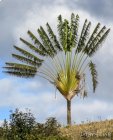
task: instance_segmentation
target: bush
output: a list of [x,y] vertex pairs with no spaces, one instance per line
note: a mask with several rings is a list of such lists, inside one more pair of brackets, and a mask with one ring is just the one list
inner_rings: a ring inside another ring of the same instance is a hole
[[61,125],[58,123],[56,119],[51,117],[50,119],[49,117],[44,125],[44,134],[46,137],[51,136],[55,136],[59,134],[59,129]]
[[[61,125],[59,124],[55,118],[51,117],[52,118],[48,118],[46,122],[43,124],[37,123],[36,127],[35,128],[32,133],[33,135],[36,139],[37,140],[58,140],[56,139],[61,140],[65,140],[61,135],[59,129]],[[33,136],[32,139],[33,140]]]
[[35,120],[34,115],[33,117],[32,112],[31,114],[29,110],[27,110],[24,114],[23,112],[18,110],[17,108],[14,112],[11,111],[10,119],[9,128],[7,134],[7,139],[10,140],[26,140],[26,136],[27,134],[31,134],[31,133],[34,128],[36,123]]
[[35,119],[32,113],[28,110],[25,113],[21,111],[18,110],[20,109],[17,109],[13,112],[12,110],[10,116],[10,121],[8,125],[8,123],[5,119],[4,122],[4,124],[0,131],[1,132],[0,135],[2,135],[1,140],[67,140],[67,139],[61,136],[59,129],[61,125],[58,123],[56,119],[52,117],[47,119],[47,120],[44,124],[38,123],[36,123]]

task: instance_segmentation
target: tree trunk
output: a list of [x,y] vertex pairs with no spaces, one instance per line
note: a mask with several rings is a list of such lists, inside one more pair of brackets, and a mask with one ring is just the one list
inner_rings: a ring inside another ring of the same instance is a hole
[[67,98],[67,125],[70,126],[71,126],[71,100],[68,100]]

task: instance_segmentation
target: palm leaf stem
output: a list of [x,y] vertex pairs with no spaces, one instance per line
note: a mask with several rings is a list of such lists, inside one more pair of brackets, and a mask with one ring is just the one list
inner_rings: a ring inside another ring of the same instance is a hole
[[80,75],[84,74],[85,71],[89,64],[87,63],[82,70],[82,72],[80,69],[79,73],[80,71]]
[[55,80],[55,76],[51,73],[46,70],[42,70],[38,72],[41,73],[54,81]]
[[53,69],[51,69],[51,68],[46,62],[45,65],[42,66],[42,69],[40,69],[41,71],[46,72],[49,74],[50,72],[50,75],[54,77],[55,78],[56,78],[56,74],[55,76]]
[[57,61],[59,59],[53,58],[53,61],[51,61],[54,66],[54,67],[56,70],[56,72],[60,71],[62,69],[61,66]]
[[79,53],[75,53],[76,57],[75,58],[77,59],[74,59],[74,69],[76,69],[78,59]]
[[80,72],[84,64],[88,58],[88,56],[86,56],[83,61],[79,67],[80,67],[79,70]]
[[83,59],[85,54],[83,53],[82,52],[79,56],[79,59],[77,60],[79,60],[77,64],[76,63],[76,67],[77,71]]
[[61,56],[62,60],[63,65],[62,63],[64,69],[65,67],[65,62],[64,57],[62,52]]
[[52,81],[50,80],[53,80],[49,78],[51,77],[48,78],[48,76],[42,72],[38,72],[41,73],[36,75],[47,80],[51,83],[55,83]]
[[76,60],[77,58],[77,53],[74,53],[74,56],[72,64],[72,68],[74,69]]
[[63,70],[63,67],[60,60],[59,59],[58,55],[56,55],[55,61],[57,59],[60,66],[61,70]]

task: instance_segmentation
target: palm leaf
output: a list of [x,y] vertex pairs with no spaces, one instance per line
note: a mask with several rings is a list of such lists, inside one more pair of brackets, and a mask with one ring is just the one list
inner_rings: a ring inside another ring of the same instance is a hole
[[16,67],[24,69],[24,68],[30,70],[35,70],[36,72],[36,67],[23,64],[13,63],[11,63],[7,62],[6,65],[8,66],[15,67],[16,69]]
[[49,37],[46,32],[43,28],[44,27],[40,26],[40,30],[43,34],[44,35],[46,42],[47,40],[48,48],[50,48],[54,55],[55,54],[57,53]]
[[52,57],[54,57],[55,53],[52,48],[50,42],[49,43],[47,37],[42,30],[42,28],[37,30],[42,41],[44,46],[46,46],[47,51],[49,52],[49,56]]
[[78,46],[77,47],[76,52],[81,52],[78,50],[81,50],[81,42],[86,29],[87,25],[87,19],[86,19],[83,26],[80,37],[79,38]]
[[6,63],[6,67],[3,67],[8,71],[4,71],[4,72],[9,74],[12,75],[22,77],[28,78],[33,77],[36,75],[37,71],[36,67],[33,67],[28,65],[13,63]]
[[45,53],[47,55],[49,55],[49,52],[47,50],[37,38],[32,32],[28,30],[27,34],[28,32],[28,34],[34,42],[35,45],[38,45],[39,49]]
[[98,33],[98,31],[100,27],[100,23],[98,23],[94,30],[87,43],[84,49],[84,51],[87,55],[89,46],[91,44],[95,37]]
[[63,25],[63,46],[62,46],[65,52],[72,50],[71,49],[70,35],[70,30],[69,23],[65,18]]
[[37,62],[27,58],[20,55],[14,54],[11,55],[18,60],[19,60],[28,64],[38,67],[40,67],[43,61],[41,62]]
[[77,14],[76,18],[73,12],[71,15],[71,37],[72,35],[71,39],[72,43],[72,48],[75,48],[78,42],[78,31],[79,21],[79,17]]
[[91,61],[89,64],[89,67],[92,78],[93,86],[93,90],[95,93],[95,90],[97,86],[98,83],[97,78],[97,73],[95,64]]
[[92,50],[102,37],[104,35],[106,28],[105,26],[102,28],[101,29],[99,32],[94,38],[87,49],[87,52],[86,50],[88,56]]
[[27,41],[21,38],[19,39],[28,47],[32,50],[39,54],[40,55],[45,56],[47,54],[42,50],[40,50],[33,45]]
[[46,27],[47,25],[47,30],[49,34],[51,41],[52,39],[52,44],[54,44],[55,48],[60,51],[62,51],[62,49],[57,39],[57,38],[51,28],[49,24],[47,22]]
[[11,75],[24,78],[33,78],[35,75],[35,73],[31,73],[30,71],[30,73],[26,72],[21,72],[17,71],[19,72],[15,71],[17,72],[10,70],[12,71],[3,71],[3,72],[8,74]]
[[108,29],[102,36],[94,46],[90,51],[88,55],[90,56],[90,57],[94,55],[96,51],[100,48],[101,44],[104,42],[110,31],[110,29]]
[[[63,33],[63,25],[62,16],[60,14],[58,17],[58,23],[57,28],[60,42],[61,45],[63,46],[63,40],[64,42]],[[63,47],[62,47],[62,48],[63,48]]]
[[38,58],[38,57],[32,54],[27,51],[26,51],[23,49],[16,46],[13,47],[20,52],[20,53],[33,60],[37,62],[42,62],[43,60]]

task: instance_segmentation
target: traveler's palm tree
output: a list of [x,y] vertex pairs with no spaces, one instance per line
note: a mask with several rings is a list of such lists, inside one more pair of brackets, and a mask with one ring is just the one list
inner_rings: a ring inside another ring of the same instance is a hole
[[74,96],[79,94],[84,97],[87,96],[87,92],[85,88],[85,71],[88,67],[90,72],[92,80],[93,89],[94,93],[98,82],[97,79],[97,72],[95,66],[95,65],[91,60],[92,56],[95,54],[102,44],[103,42],[106,38],[110,30],[111,29],[106,29],[106,27],[100,27],[100,23],[97,24],[94,30],[91,35],[89,35],[91,24],[87,19],[85,21],[82,28],[80,36],[78,31],[79,27],[79,16],[77,15],[75,16],[72,12],[70,24],[67,19],[62,19],[61,15],[58,16],[58,23],[57,27],[58,31],[58,37],[55,35],[52,29],[48,23],[46,24],[47,28],[47,32],[41,25],[40,27],[37,31],[39,35],[39,39],[30,31],[28,31],[28,36],[32,39],[32,43],[21,38],[20,39],[28,48],[28,50],[15,46],[13,47],[20,53],[18,54],[12,54],[12,56],[22,62],[23,63],[14,63],[8,62],[5,67],[6,71],[5,70],[6,73],[20,77],[29,78],[33,77],[37,75],[42,77],[48,80],[52,84],[56,87],[56,88],[64,97],[67,101],[67,124],[71,126],[71,100]]

